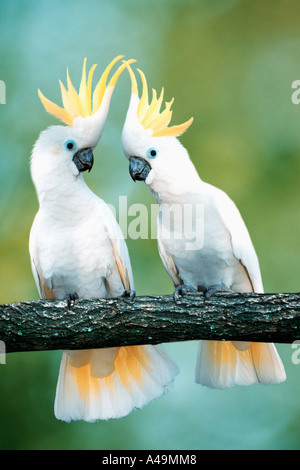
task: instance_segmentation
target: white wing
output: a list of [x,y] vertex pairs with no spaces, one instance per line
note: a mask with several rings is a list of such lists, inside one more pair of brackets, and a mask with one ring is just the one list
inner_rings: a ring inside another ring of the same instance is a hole
[[55,299],[52,289],[44,278],[42,271],[40,267],[39,256],[37,245],[37,239],[36,241],[37,236],[36,232],[38,223],[38,217],[39,213],[38,212],[35,218],[30,232],[29,245],[29,249],[31,262],[31,266],[33,275],[39,294],[40,298],[45,299]]
[[214,196],[218,211],[223,221],[231,236],[232,247],[234,255],[242,264],[246,270],[252,283],[254,292],[260,293],[264,292],[259,263],[256,252],[253,246],[249,233],[240,213],[236,206],[226,193],[221,190],[210,185],[208,185]]
[[108,205],[102,201],[103,221],[110,239],[112,246],[113,252],[116,262],[117,266],[124,288],[129,291],[134,291],[134,282],[131,264],[127,246],[121,229]]

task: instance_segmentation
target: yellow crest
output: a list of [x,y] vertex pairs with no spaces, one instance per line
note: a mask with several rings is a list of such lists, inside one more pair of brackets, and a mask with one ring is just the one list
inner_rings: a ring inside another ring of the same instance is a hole
[[[174,101],[174,97],[170,102],[165,102],[165,108],[162,112],[160,111],[163,100],[164,88],[162,88],[159,98],[155,89],[152,89],[152,98],[150,106],[148,100],[148,88],[146,78],[144,74],[141,70],[137,69],[141,77],[143,88],[137,111],[137,116],[139,121],[145,129],[152,129],[154,133],[151,135],[155,137],[168,136],[179,137],[192,123],[194,118],[191,118],[187,121],[181,124],[168,127],[171,120],[172,114],[171,107]],[[138,96],[138,90],[136,78],[131,68],[128,64],[124,63],[128,70],[131,78],[132,86],[132,92]]]
[[[125,61],[117,70],[107,85],[106,84],[109,73],[116,62],[120,60],[124,56],[120,55],[111,61],[103,73],[95,88],[92,97],[92,79],[96,64],[92,66],[88,74],[88,79],[86,72],[86,60],[84,58],[81,81],[78,94],[72,83],[67,68],[67,84],[68,90],[64,87],[63,82],[59,81],[62,97],[63,107],[61,107],[52,102],[43,95],[39,89],[38,92],[40,98],[47,112],[58,118],[68,125],[72,125],[75,118],[80,116],[84,118],[96,113],[100,107],[106,89],[115,85],[120,75],[126,67]],[[130,63],[135,62],[133,59],[127,62]]]

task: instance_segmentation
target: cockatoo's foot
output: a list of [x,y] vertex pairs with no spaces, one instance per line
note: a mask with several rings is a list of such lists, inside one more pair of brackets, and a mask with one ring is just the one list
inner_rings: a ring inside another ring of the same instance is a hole
[[69,310],[71,307],[72,302],[74,304],[77,299],[78,301],[79,297],[77,293],[73,293],[71,294],[67,294],[65,297],[66,302],[67,300],[67,306]]
[[123,295],[122,293],[121,297],[131,297],[129,298],[133,301],[136,295],[136,294],[135,290],[130,290],[132,291],[126,290],[124,290]]
[[177,287],[176,288],[173,295],[173,298],[175,302],[176,304],[180,296],[183,296],[189,292],[197,292],[197,289],[190,285],[186,284],[182,284]]
[[210,299],[213,294],[220,292],[228,292],[232,293],[233,292],[229,287],[222,283],[209,287],[211,288],[207,288],[204,292],[204,301],[206,301]]

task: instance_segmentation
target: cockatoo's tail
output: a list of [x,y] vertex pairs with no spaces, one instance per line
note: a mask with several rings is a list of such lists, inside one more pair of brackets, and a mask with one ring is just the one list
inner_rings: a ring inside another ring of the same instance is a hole
[[165,103],[165,107],[161,112],[161,107],[163,102],[164,88],[162,88],[159,98],[156,90],[152,88],[152,99],[150,105],[148,99],[148,88],[146,78],[144,74],[141,70],[137,69],[141,77],[142,83],[142,91],[141,98],[139,98],[137,82],[134,74],[128,62],[124,64],[127,68],[131,78],[132,88],[132,93],[131,102],[129,108],[129,115],[135,112],[139,123],[146,129],[152,129],[152,137],[172,136],[177,137],[181,135],[193,122],[193,117],[181,124],[168,127],[172,117],[171,107],[174,101],[174,97],[171,101]]
[[[78,94],[72,83],[67,68],[67,90],[61,81],[59,81],[62,97],[63,107],[59,106],[48,99],[38,90],[39,96],[47,112],[58,118],[66,124],[75,128],[80,128],[85,132],[89,133],[94,147],[96,146],[101,137],[103,129],[106,119],[112,94],[115,86],[119,77],[126,67],[126,61],[116,70],[107,85],[108,76],[114,65],[124,56],[120,55],[111,61],[104,71],[92,94],[92,78],[97,64],[93,64],[87,76],[86,65],[86,59],[84,59],[81,80]],[[132,58],[128,63],[136,62]]]

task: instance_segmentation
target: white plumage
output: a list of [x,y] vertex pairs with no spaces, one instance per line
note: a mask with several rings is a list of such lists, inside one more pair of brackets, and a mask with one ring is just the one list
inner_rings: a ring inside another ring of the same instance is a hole
[[[77,117],[77,126],[53,126],[42,132],[33,149],[31,161],[31,173],[39,201],[39,209],[31,229],[29,245],[33,275],[41,298],[70,300],[78,298],[87,299],[116,297],[134,292],[134,283],[128,251],[120,229],[109,207],[87,187],[81,172],[92,167],[93,161],[92,149],[96,146],[101,136],[112,93],[112,86],[106,90],[100,109],[95,114],[86,118]],[[164,393],[178,372],[178,368],[161,347],[149,345],[78,351],[63,351],[57,386],[55,402],[55,416],[63,421],[82,420],[90,422],[101,419],[120,418],[127,415],[135,408],[140,408]],[[66,303],[66,315],[70,315]]]
[[[245,224],[238,210],[233,202],[224,192],[201,180],[186,150],[176,137],[189,126],[192,120],[180,126],[167,127],[171,117],[167,108],[160,113],[161,101],[157,102],[154,93],[151,104],[147,105],[146,79],[140,71],[144,83],[141,101],[138,97],[137,86],[133,71],[128,67],[132,82],[132,94],[122,134],[122,143],[124,152],[129,161],[129,167],[132,178],[145,181],[159,205],[158,226],[158,249],[164,265],[173,282],[175,289],[175,297],[189,290],[202,291],[207,297],[214,292],[227,289],[236,292],[263,292],[263,287],[258,259]],[[283,365],[274,345],[257,343],[201,341],[196,366],[196,382],[214,388],[222,388],[234,385],[249,385],[253,383],[278,383],[284,381],[286,377]],[[186,213],[189,215],[184,226],[183,221]],[[174,212],[180,215],[174,220]]]

